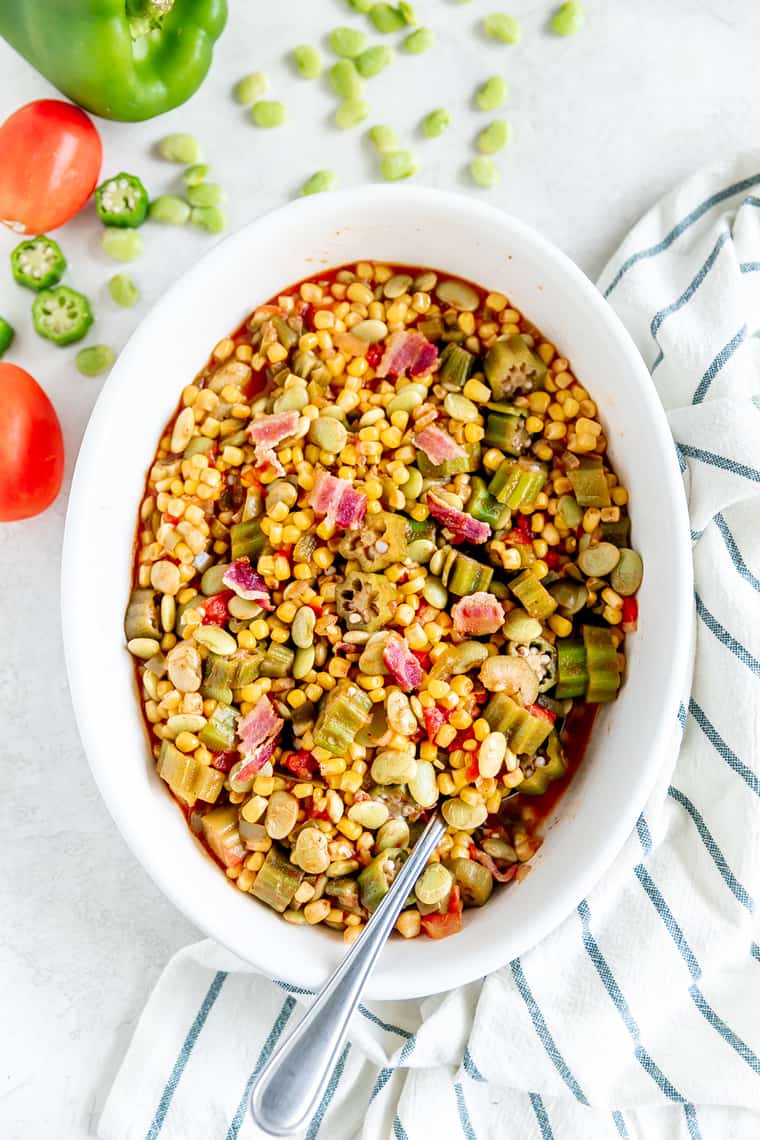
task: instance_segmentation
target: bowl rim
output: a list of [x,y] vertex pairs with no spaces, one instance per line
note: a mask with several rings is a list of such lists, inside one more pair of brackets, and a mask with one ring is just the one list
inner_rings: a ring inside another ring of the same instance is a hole
[[[597,323],[625,355],[637,382],[642,408],[662,458],[666,480],[662,498],[672,506],[672,545],[676,576],[683,586],[677,593],[674,626],[685,643],[691,644],[693,625],[691,545],[686,498],[673,440],[653,380],[628,330],[592,282],[567,255],[528,224],[494,206],[459,193],[423,187],[371,185],[296,200],[266,212],[221,240],[159,298],[137,325],[102,388],[86,428],[78,454],[67,507],[61,566],[61,609],[65,660],[75,717],[90,770],[101,795],[124,840],[161,892],[196,926],[240,958],[246,966],[269,972],[272,962],[253,948],[244,948],[214,929],[213,915],[189,891],[181,892],[124,802],[106,780],[87,697],[88,664],[69,599],[74,597],[79,571],[77,552],[87,513],[87,486],[97,475],[94,459],[99,432],[107,425],[122,382],[120,362],[128,359],[134,341],[158,325],[188,290],[194,291],[227,262],[231,250],[243,234],[249,237],[264,231],[274,217],[297,220],[312,218],[317,226],[325,223],[324,211],[328,200],[333,220],[360,203],[388,213],[409,206],[420,208],[434,201],[439,208],[469,211],[483,221],[490,220],[504,233],[509,230],[559,268],[569,287],[579,291]],[[524,953],[553,931],[577,906],[602,877],[624,845],[657,780],[674,727],[667,710],[676,711],[685,692],[692,665],[691,653],[678,654],[661,697],[660,711],[649,754],[644,760],[627,810],[620,813],[589,852],[588,859],[567,889],[545,904],[533,922],[520,953]],[[368,984],[365,996],[378,999],[417,997],[450,988],[434,966],[426,978],[395,978],[392,984]],[[497,940],[487,942],[457,971],[456,985],[465,984],[507,964]],[[278,975],[287,981],[314,980],[307,968],[296,974],[284,960]]]

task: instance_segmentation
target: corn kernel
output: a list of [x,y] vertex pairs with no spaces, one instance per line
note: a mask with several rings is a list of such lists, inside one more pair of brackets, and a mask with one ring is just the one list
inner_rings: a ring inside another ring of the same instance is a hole
[[469,399],[477,403],[488,403],[492,397],[491,389],[479,380],[472,378],[465,383],[463,390],[463,394]]
[[435,738],[435,742],[439,747],[446,748],[456,739],[457,732],[454,727],[447,723],[440,728]]
[[554,614],[548,620],[549,627],[560,637],[569,637],[572,632],[572,622],[560,615]]
[[439,773],[436,778],[438,789],[441,795],[449,796],[454,795],[456,791],[456,787],[451,777],[448,773]]

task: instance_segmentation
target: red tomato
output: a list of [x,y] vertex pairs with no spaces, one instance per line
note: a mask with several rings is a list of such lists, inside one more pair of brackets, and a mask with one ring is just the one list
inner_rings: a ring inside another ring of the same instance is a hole
[[102,158],[102,144],[97,129],[85,113],[74,105],[60,101],[47,99],[29,103],[12,114],[0,127],[0,220],[16,232],[38,234],[49,231],[63,224],[76,214],[90,197],[98,181]]
[[460,932],[462,928],[462,902],[459,887],[455,885],[450,892],[447,912],[442,914],[435,912],[422,916],[421,921],[422,928],[427,936],[435,940],[441,939]]
[[308,751],[300,750],[289,755],[282,762],[287,769],[300,779],[307,780],[311,779],[317,771],[319,767],[318,763]]
[[44,511],[55,499],[61,486],[64,463],[64,447],[60,423],[54,408],[44,391],[27,372],[12,364],[0,363],[0,492],[0,521],[11,521],[31,517]]
[[226,624],[228,617],[228,601],[233,595],[233,591],[226,591],[210,596],[205,599],[203,605],[204,615],[202,619],[202,624],[211,624],[219,626]]
[[638,603],[636,597],[626,597],[623,599],[622,614],[622,621],[624,625],[633,625],[637,622],[638,616]]

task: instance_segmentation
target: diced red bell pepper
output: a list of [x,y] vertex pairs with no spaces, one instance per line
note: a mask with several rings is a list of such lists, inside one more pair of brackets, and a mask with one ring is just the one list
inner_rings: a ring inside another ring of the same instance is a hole
[[562,559],[560,554],[558,551],[549,549],[543,557],[543,560],[551,570],[555,570],[561,565]]
[[466,769],[465,773],[469,781],[474,781],[480,775],[477,755],[475,755]]
[[505,542],[509,545],[531,545],[531,537],[527,534],[520,530],[513,528],[505,534]]
[[557,714],[546,708],[538,704],[534,704],[527,707],[527,711],[536,718],[545,720],[552,724],[557,720]]
[[300,779],[308,780],[312,778],[319,767],[318,763],[312,755],[307,750],[300,750],[289,755],[282,762],[283,766],[285,767]]
[[203,624],[211,624],[219,626],[225,625],[229,617],[228,608],[228,601],[232,597],[234,592],[230,590],[206,598],[203,604],[204,614],[202,621]]
[[379,363],[384,353],[384,348],[378,343],[370,346],[366,354],[365,358],[370,367],[375,368]]
[[638,618],[638,603],[636,597],[626,597],[623,599],[622,612],[622,623],[625,625],[635,625]]
[[239,752],[234,751],[224,751],[215,754],[210,763],[211,767],[226,774],[230,771],[240,758]]
[[423,671],[427,671],[430,666],[430,657],[429,652],[422,650],[412,650],[412,652],[418,661]]
[[306,814],[308,819],[328,820],[329,818],[328,814],[326,810],[317,810],[314,805],[313,797],[309,797],[307,801]]
[[423,713],[428,739],[433,741],[439,730],[446,722],[448,718],[446,713],[436,705],[423,708]]
[[450,892],[447,911],[441,914],[436,912],[422,916],[421,921],[422,928],[426,935],[432,939],[438,940],[457,933],[462,930],[462,904],[461,895],[458,885],[455,885]]
[[310,303],[306,302],[301,309],[301,314],[304,325],[305,328],[310,331],[314,331],[314,306]]

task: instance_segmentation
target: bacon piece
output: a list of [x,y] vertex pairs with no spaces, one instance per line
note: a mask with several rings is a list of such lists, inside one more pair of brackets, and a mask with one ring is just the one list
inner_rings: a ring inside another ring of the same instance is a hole
[[271,611],[274,607],[264,579],[251,567],[249,557],[243,557],[232,562],[223,576],[222,583],[227,586],[239,597],[245,600],[257,602],[263,609]]
[[491,529],[488,524],[474,518],[470,515],[450,506],[437,492],[431,491],[427,495],[428,505],[431,515],[463,539],[478,544],[485,542],[491,536]]
[[273,737],[254,747],[251,751],[246,753],[245,759],[238,772],[236,779],[243,783],[251,779],[262,770],[272,757],[277,746],[277,738]]
[[331,475],[323,471],[319,471],[316,476],[314,485],[309,495],[309,504],[317,514],[325,515],[332,524],[338,524],[341,528],[358,529],[364,520],[367,508],[367,499],[364,494],[355,490],[348,481]]
[[466,454],[465,450],[443,429],[432,425],[422,430],[415,438],[415,446],[424,452],[431,463],[437,465],[448,459],[463,458]]
[[383,650],[383,660],[397,684],[405,692],[410,692],[418,688],[422,679],[423,671],[419,662],[409,647],[405,639],[397,635],[391,634]]
[[271,465],[278,476],[285,473],[284,469],[278,459],[274,449],[283,440],[294,434],[298,427],[299,415],[297,411],[289,411],[265,416],[261,419],[254,421],[246,428],[255,446],[255,453],[259,466]]
[[463,598],[452,607],[451,614],[456,632],[479,635],[495,633],[504,622],[504,611],[502,606],[495,596],[488,592],[480,591]]
[[244,755],[251,753],[270,738],[277,737],[282,729],[284,721],[277,716],[273,707],[267,696],[262,696],[252,710],[239,720],[237,727],[238,734],[240,741],[239,751]]
[[437,360],[438,349],[418,331],[407,330],[393,333],[388,340],[383,354],[376,368],[376,375],[382,379],[390,374],[398,376],[406,372],[415,376],[420,376],[430,371]]
[[517,863],[509,865],[506,870],[502,871],[490,855],[470,844],[470,856],[489,870],[497,882],[504,883],[510,881],[516,874],[519,866]]

